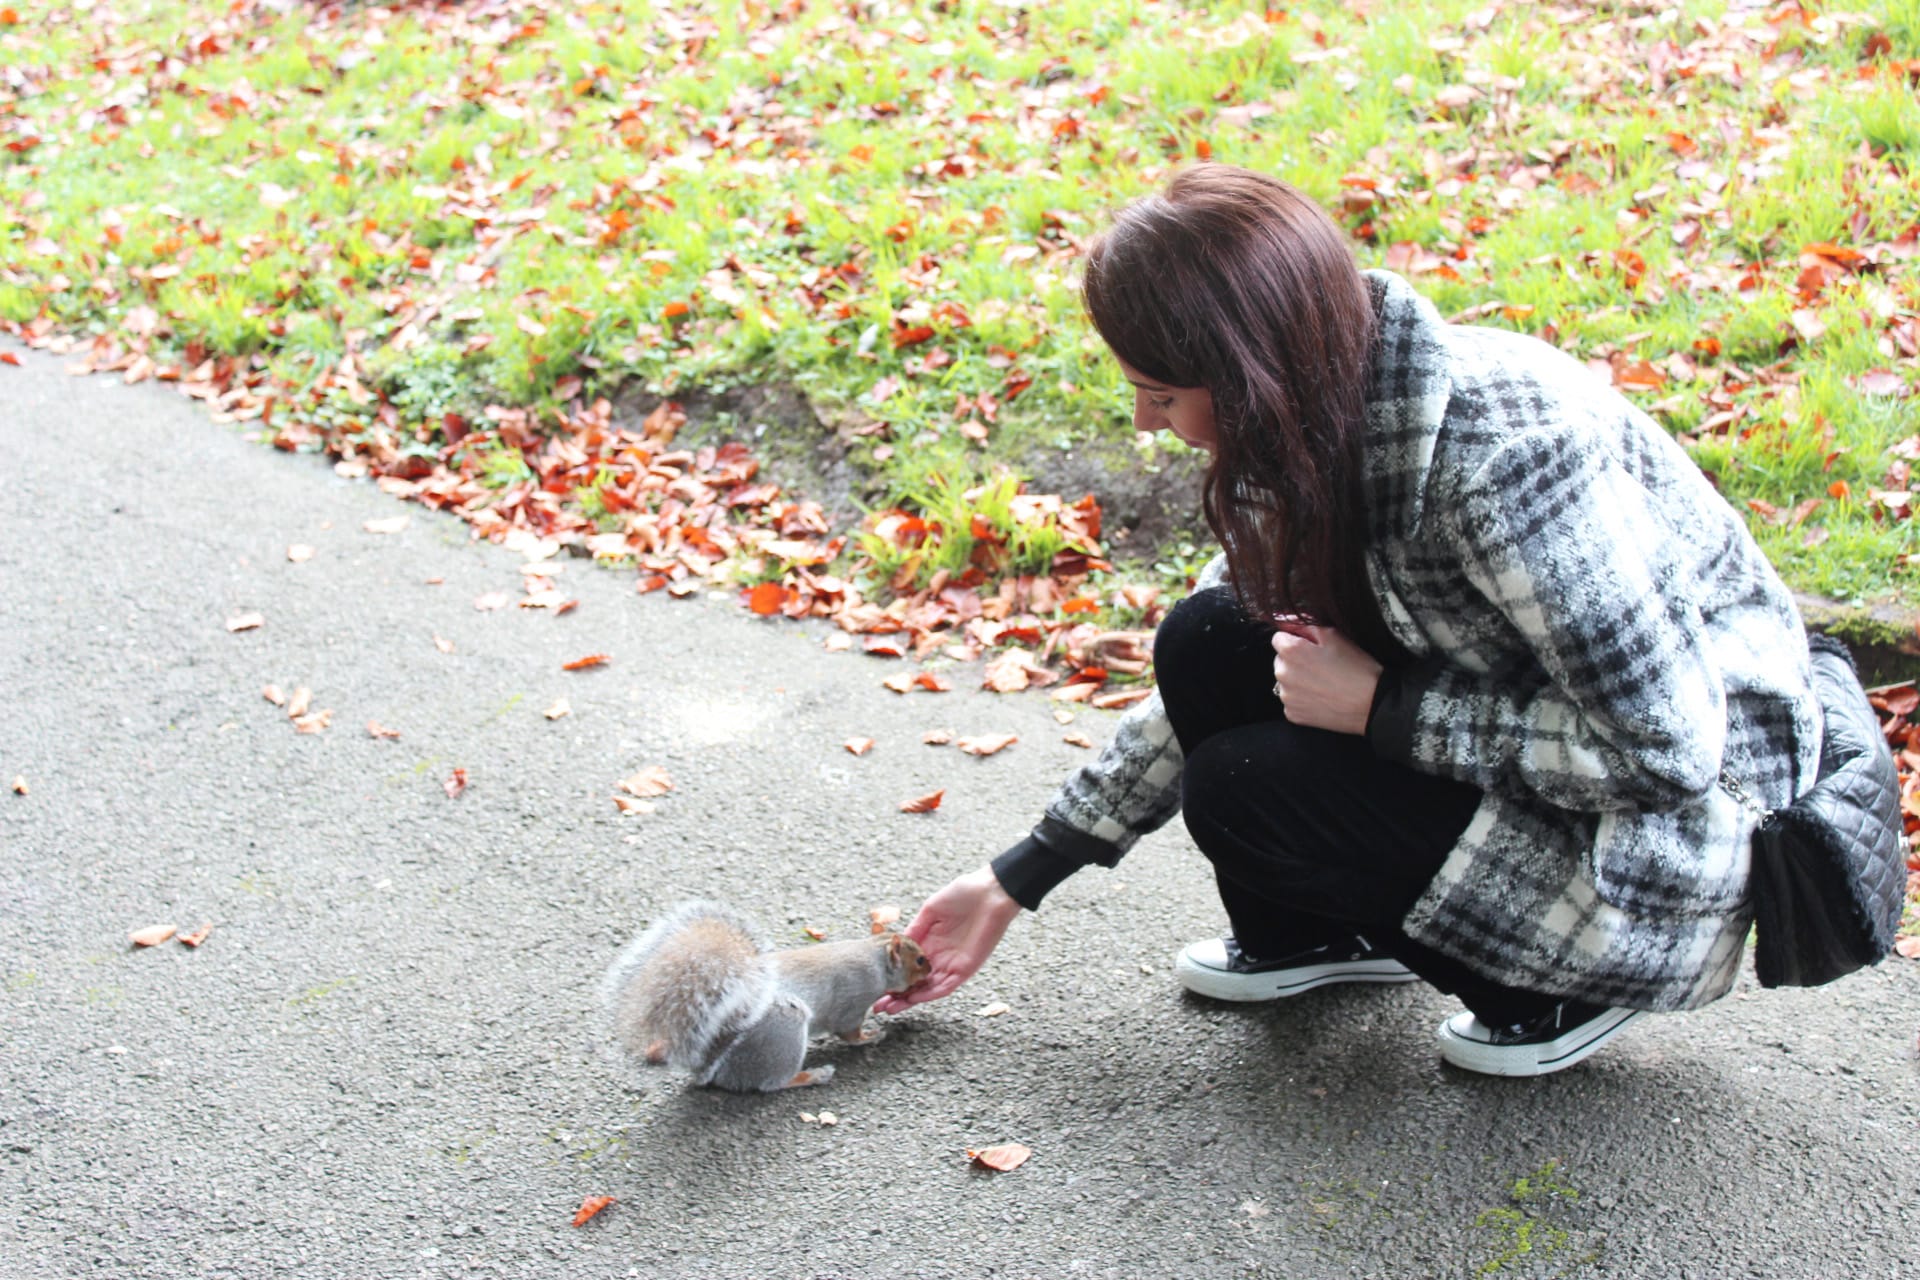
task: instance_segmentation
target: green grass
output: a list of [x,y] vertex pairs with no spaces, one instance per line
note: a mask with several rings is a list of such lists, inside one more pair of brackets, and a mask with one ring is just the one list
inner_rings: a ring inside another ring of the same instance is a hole
[[[567,397],[778,379],[798,385],[833,424],[886,423],[853,452],[874,508],[908,505],[942,528],[965,529],[1015,459],[1131,430],[1120,382],[1077,312],[1076,253],[1109,211],[1200,154],[1285,175],[1336,212],[1369,267],[1410,241],[1446,264],[1411,277],[1448,314],[1504,302],[1477,322],[1521,327],[1588,359],[1648,360],[1669,374],[1665,387],[1628,392],[1685,441],[1731,502],[1789,508],[1843,480],[1853,493],[1790,527],[1753,515],[1755,534],[1795,586],[1845,599],[1911,599],[1912,525],[1865,496],[1885,483],[1914,404],[1856,390],[1871,369],[1918,380],[1902,342],[1920,308],[1913,270],[1920,106],[1899,60],[1920,58],[1920,3],[1885,0],[1813,19],[1692,2],[1671,12],[1616,5],[1486,8],[1476,0],[1425,0],[1360,15],[1333,0],[1277,8],[1079,1],[1025,9],[985,3],[832,5],[489,4],[325,9],[107,0],[84,11],[53,5],[0,28],[0,60],[26,88],[1,92],[0,319],[143,344],[161,364],[237,354],[287,388],[322,442],[367,438],[384,408],[392,436],[430,452],[449,413],[470,420],[494,403],[555,415]],[[959,533],[935,547],[865,547],[881,577],[969,565],[976,548]],[[1802,297],[1803,249],[1828,242],[1869,255],[1853,275]],[[1037,565],[1061,548],[986,511],[1013,568]],[[990,397],[998,415],[982,441],[962,434],[956,398]],[[524,462],[489,456],[488,484],[511,486]],[[335,385],[345,360],[374,395],[364,404]],[[895,349],[888,335],[918,324],[934,338]],[[148,307],[159,321],[150,338],[125,333]],[[574,499],[590,518],[604,517],[590,483]],[[1825,330],[1797,336],[1796,311]]]

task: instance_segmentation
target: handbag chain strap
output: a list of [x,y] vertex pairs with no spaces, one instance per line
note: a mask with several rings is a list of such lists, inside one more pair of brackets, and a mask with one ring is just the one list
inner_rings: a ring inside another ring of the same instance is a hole
[[1724,769],[1718,779],[1720,787],[1762,824],[1773,816],[1774,811],[1769,809],[1747,790],[1740,780]]

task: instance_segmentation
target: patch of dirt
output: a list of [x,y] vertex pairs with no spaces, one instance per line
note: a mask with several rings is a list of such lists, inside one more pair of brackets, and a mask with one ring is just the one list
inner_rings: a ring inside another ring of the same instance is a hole
[[[848,425],[825,422],[802,391],[786,381],[735,387],[686,389],[672,397],[688,415],[676,441],[692,448],[738,440],[750,447],[760,462],[762,477],[781,486],[789,497],[817,501],[836,523],[851,527],[861,516],[860,502],[871,480],[852,460]],[[1006,461],[1027,480],[1029,492],[1058,494],[1071,501],[1091,492],[1100,500],[1103,516],[1103,544],[1109,557],[1128,562],[1151,562],[1158,550],[1182,537],[1206,533],[1199,497],[1204,464],[1201,454],[1185,450],[1141,454],[1129,440],[1093,439],[1064,450],[1039,450]],[[634,429],[662,398],[635,385],[614,397],[613,424]]]

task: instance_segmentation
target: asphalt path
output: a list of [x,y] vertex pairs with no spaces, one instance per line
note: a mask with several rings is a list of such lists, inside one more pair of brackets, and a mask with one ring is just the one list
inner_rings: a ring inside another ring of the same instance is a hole
[[[1176,821],[1112,871],[1084,872],[1013,929],[991,967],[953,997],[893,1019],[880,1044],[816,1050],[839,1074],[829,1087],[742,1098],[621,1071],[593,1036],[596,979],[626,937],[680,897],[720,896],[757,915],[782,942],[861,934],[874,904],[906,907],[1016,839],[1078,760],[1047,699],[982,691],[976,667],[953,668],[954,692],[897,695],[880,684],[899,662],[825,650],[825,626],[756,620],[726,599],[635,595],[633,575],[567,560],[557,579],[578,610],[477,610],[477,597],[519,590],[523,558],[311,458],[275,454],[162,387],[64,375],[60,358],[25,352],[0,382],[0,785],[0,875],[0,1277],[1312,1277],[1357,1276],[1890,1277],[1913,1274],[1920,1114],[1920,964],[1893,962],[1816,992],[1762,992],[1751,981],[1706,1011],[1643,1019],[1589,1063],[1538,1082],[1488,1080],[1441,1067],[1432,1037],[1453,1003],[1424,986],[1319,991],[1275,1007],[1231,1008],[1180,995],[1170,973],[1178,946],[1220,927],[1203,863]],[[615,784],[651,764],[677,783],[650,814],[621,816]],[[308,686],[330,727],[305,735],[260,690]],[[933,728],[1020,736],[990,759],[921,742]],[[1008,1174],[971,1168],[966,1150],[1006,1142],[1030,1145],[1032,1160]],[[212,924],[202,946],[130,947],[131,929]],[[1071,727],[1104,741],[1114,717],[1088,710]],[[587,1195],[617,1200],[582,1228],[569,1221]],[[898,802],[944,788],[937,812],[905,815]],[[366,533],[364,522],[403,514],[402,533]],[[571,673],[561,663],[594,652],[611,661]]]

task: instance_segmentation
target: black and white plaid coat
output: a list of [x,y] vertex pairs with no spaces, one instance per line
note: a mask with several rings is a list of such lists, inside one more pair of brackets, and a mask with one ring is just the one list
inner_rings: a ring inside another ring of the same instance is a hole
[[[1417,661],[1396,678],[1391,710],[1377,705],[1369,740],[1384,756],[1483,788],[1485,801],[1403,926],[1411,936],[1508,985],[1649,1010],[1694,1007],[1723,994],[1735,978],[1752,914],[1746,897],[1751,816],[1716,783],[1724,769],[1771,807],[1812,786],[1821,736],[1802,625],[1788,593],[1734,513],[1663,430],[1570,358],[1538,340],[1498,330],[1447,325],[1405,282],[1386,273],[1368,273],[1381,333],[1368,407],[1366,483],[1370,578],[1383,617]],[[1182,757],[1157,695],[1128,712],[1099,758],[1070,777],[1048,808],[1049,817],[1122,851],[1178,811]],[[1219,559],[1201,576],[1200,588],[1224,581]]]

